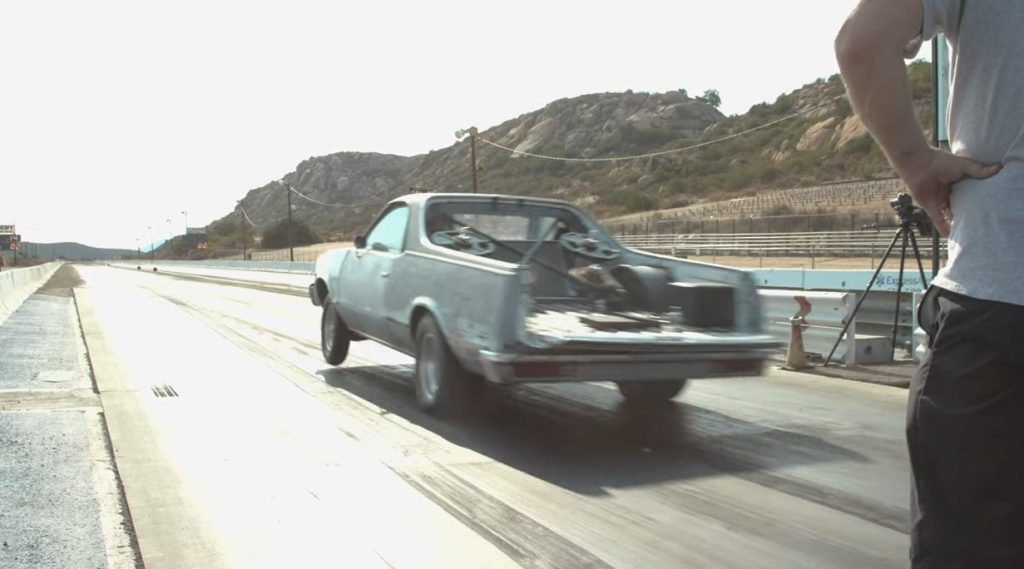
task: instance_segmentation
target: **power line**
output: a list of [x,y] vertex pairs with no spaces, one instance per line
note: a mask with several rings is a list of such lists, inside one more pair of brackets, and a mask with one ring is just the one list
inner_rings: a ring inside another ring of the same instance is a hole
[[553,156],[521,151],[478,137],[480,141],[491,146],[510,152],[514,155],[519,155],[542,159],[570,162],[610,162],[642,159],[689,151],[741,137],[746,135],[775,125],[812,112],[825,107],[846,95],[841,95],[832,98],[821,104],[742,131],[709,141],[685,147],[636,155],[615,157],[582,158]]
[[381,200],[351,203],[338,204],[326,203],[310,197],[296,190],[293,185],[288,184],[289,189],[294,193],[300,197],[315,204],[327,207],[358,207],[383,203]]
[[[370,205],[378,205],[390,201],[390,199],[342,204],[332,204],[319,201],[304,194],[295,189],[290,183],[288,186],[291,191],[300,197],[318,205],[329,207],[358,207]],[[283,216],[259,225],[251,219],[244,207],[239,204],[239,209],[244,217],[244,221],[248,222],[252,227],[257,228],[265,226],[277,222],[286,218]]]
[[244,207],[239,206],[240,209],[244,217],[244,219],[248,221],[251,226],[255,227],[259,227],[259,225],[252,221],[245,210]]

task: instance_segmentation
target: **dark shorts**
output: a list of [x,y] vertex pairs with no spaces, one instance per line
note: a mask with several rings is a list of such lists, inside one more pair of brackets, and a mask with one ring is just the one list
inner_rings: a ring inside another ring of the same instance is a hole
[[914,568],[1024,568],[1024,306],[979,300],[933,287],[926,293],[919,310],[919,324],[930,336],[930,348],[911,383],[907,419],[907,435],[912,472],[912,504],[911,557]]

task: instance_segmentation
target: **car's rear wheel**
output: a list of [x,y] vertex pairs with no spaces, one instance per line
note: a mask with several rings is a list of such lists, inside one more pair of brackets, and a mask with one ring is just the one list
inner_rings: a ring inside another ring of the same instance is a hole
[[626,381],[616,382],[619,390],[628,403],[635,404],[656,404],[670,401],[682,391],[686,383],[685,379],[679,380],[645,381]]
[[332,365],[340,365],[346,359],[349,349],[351,338],[350,331],[333,306],[328,302],[324,307],[321,322],[321,345],[323,356],[326,362]]
[[451,351],[434,318],[427,314],[417,323],[415,335],[416,342],[415,389],[417,402],[421,408],[432,414],[448,415],[465,411],[467,401],[471,399],[479,379],[465,370]]

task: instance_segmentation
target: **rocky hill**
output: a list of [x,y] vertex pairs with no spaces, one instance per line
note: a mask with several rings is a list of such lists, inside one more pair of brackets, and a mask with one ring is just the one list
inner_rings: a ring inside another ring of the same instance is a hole
[[[850,108],[839,76],[821,79],[767,103],[756,105],[743,115],[726,117],[704,99],[689,97],[684,90],[667,93],[602,93],[555,101],[541,109],[480,131],[477,151],[480,192],[560,197],[574,202],[603,217],[689,205],[751,195],[771,189],[799,187],[840,180],[886,178],[893,176],[884,158]],[[447,148],[412,157],[365,153],[339,153],[305,160],[283,178],[308,199],[293,195],[293,217],[310,225],[324,238],[344,238],[359,232],[387,200],[415,189],[434,191],[472,191],[468,141],[461,141]],[[284,217],[286,193],[278,182],[248,191],[236,210],[210,226],[214,244],[238,242],[243,207],[258,233]],[[930,66],[919,61],[908,67],[921,123],[930,124]],[[658,156],[624,160],[583,162],[541,158],[522,154],[589,159],[605,159],[661,152]]]

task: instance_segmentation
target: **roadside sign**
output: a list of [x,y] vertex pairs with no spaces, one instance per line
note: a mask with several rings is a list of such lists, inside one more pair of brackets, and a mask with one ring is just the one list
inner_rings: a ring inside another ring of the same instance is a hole
[[21,249],[21,236],[17,234],[0,234],[0,251],[17,251]]

